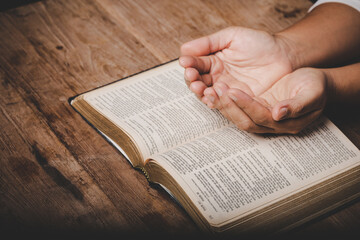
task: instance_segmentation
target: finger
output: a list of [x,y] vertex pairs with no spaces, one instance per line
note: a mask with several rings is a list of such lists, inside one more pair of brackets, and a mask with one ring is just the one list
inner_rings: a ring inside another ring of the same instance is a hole
[[203,94],[204,90],[208,87],[201,81],[194,81],[196,82],[191,82],[189,86],[190,90],[194,93],[195,93],[198,98],[200,98],[205,95]]
[[204,82],[205,85],[209,87],[213,85],[213,79],[212,74],[202,74],[201,76],[200,74],[200,79],[203,83]]
[[202,81],[207,86],[211,86],[212,84],[212,75],[210,74],[206,74],[200,75],[198,71],[196,69],[192,68],[186,68],[185,71],[184,76],[185,82],[189,88],[191,82],[198,81]]
[[[231,115],[231,108],[227,109],[227,104],[231,104],[231,99],[230,99],[225,95],[227,91],[229,88],[226,84],[222,83],[218,83],[215,87],[214,85],[213,91],[215,92],[215,96],[219,99],[218,104],[216,107],[222,114],[224,117],[233,122],[232,117],[229,115],[227,110],[229,110],[229,111]],[[211,90],[207,90],[208,92]],[[214,107],[215,109],[215,106]]]
[[[279,122],[275,122],[272,118],[272,114],[270,110],[260,103],[245,93],[240,90],[236,89],[229,89],[228,94],[231,99],[235,102],[237,106],[243,110],[251,119],[256,125],[265,127],[265,129],[260,129],[265,132],[272,133],[285,133],[296,134],[298,133],[317,118],[321,113],[318,111],[314,111],[301,116],[302,117],[289,119]],[[256,132],[261,133],[260,130]]]
[[219,104],[220,104],[218,96],[215,91],[213,87],[209,87],[204,90],[204,97],[205,95],[208,100],[208,104],[207,102],[208,107],[213,108],[219,108]]
[[[292,118],[279,122],[273,121],[271,111],[263,105],[245,93],[239,90],[235,89],[230,89],[228,92],[229,97],[234,100],[238,107],[242,109],[251,119],[256,125],[264,127],[266,129],[260,129],[264,132],[271,133],[285,133],[296,134],[298,133],[312,122],[319,116],[321,112],[320,110],[307,113],[298,118]],[[261,133],[261,131],[257,131],[257,133]]]
[[262,104],[255,100],[255,99],[244,92],[238,89],[229,89],[228,94],[229,98],[231,98],[237,106],[249,116],[256,125],[272,128],[274,121],[270,110]]
[[206,97],[208,96],[206,96],[205,95],[201,97],[200,100],[209,107],[209,102],[211,104],[210,100]]
[[221,112],[240,129],[250,132],[257,133],[272,133],[275,131],[272,129],[264,126],[258,125],[254,122],[250,116],[245,112],[229,97],[228,88],[224,83],[216,83],[214,88],[218,96],[221,103]]
[[271,114],[270,110],[255,100],[245,93],[240,90],[236,89],[230,89],[228,92],[229,97],[235,102],[237,106],[243,110],[256,125],[264,127],[262,128],[254,128],[256,133],[285,133],[296,134],[298,133],[312,122],[322,113],[318,111],[314,111],[301,116],[300,118],[295,118],[287,119],[283,121],[279,122],[274,121]]
[[199,57],[187,55],[185,56],[181,56],[179,59],[179,63],[182,67],[187,68],[193,68],[197,69],[199,73],[209,73],[212,66],[212,58],[215,56],[203,56]]
[[229,88],[225,83],[224,83],[219,82],[214,84],[213,88],[219,100],[219,104],[218,109],[221,110],[227,106],[229,104],[231,104],[232,100],[228,98],[228,97],[226,94]]
[[225,48],[230,44],[234,34],[240,28],[230,27],[225,29],[224,29],[210,35],[199,38],[183,44],[181,47],[181,55],[185,55],[202,56],[211,54],[221,50]]
[[286,119],[280,122],[275,122],[274,127],[276,131],[276,133],[284,133],[297,134],[315,120],[321,115],[322,110],[317,110],[312,112],[311,112],[301,116],[302,117],[296,118],[292,118]]
[[184,73],[184,77],[185,81],[189,88],[191,82],[193,82],[197,80],[200,80],[200,75],[198,71],[196,69],[192,68],[186,68]]
[[317,110],[322,109],[325,103],[325,99],[319,94],[308,91],[297,94],[294,98],[288,99],[281,101],[274,105],[272,112],[272,116],[275,121],[278,121],[290,118],[297,118],[310,112]]

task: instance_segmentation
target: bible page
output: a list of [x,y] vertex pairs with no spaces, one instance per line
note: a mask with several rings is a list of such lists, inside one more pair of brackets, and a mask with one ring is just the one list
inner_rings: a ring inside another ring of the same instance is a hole
[[[184,75],[184,70],[179,64],[177,60],[169,63],[141,73],[85,94],[84,99],[101,114],[109,119],[116,125],[130,135],[142,150],[144,159],[152,155],[174,147],[221,128],[228,125],[229,121],[222,116],[218,111],[207,108],[202,102],[198,100],[185,84]],[[120,145],[116,144],[120,151]]]
[[324,117],[297,135],[263,135],[252,134],[239,130],[233,125],[199,138],[192,142],[183,145],[154,157],[158,163],[166,169],[175,179],[189,196],[192,201],[202,213],[205,218],[213,225],[219,225],[241,217],[273,203],[277,200],[283,199],[294,193],[302,190],[360,164],[360,156],[359,151],[331,121]]

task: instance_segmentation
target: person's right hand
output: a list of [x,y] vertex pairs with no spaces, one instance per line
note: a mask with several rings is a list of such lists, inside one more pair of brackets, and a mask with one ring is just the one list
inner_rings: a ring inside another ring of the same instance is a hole
[[264,93],[257,97],[252,97],[238,89],[231,89],[223,83],[216,83],[214,87],[220,89],[221,93],[219,99],[223,104],[219,110],[240,129],[250,132],[261,133],[288,133],[295,134],[299,132],[321,115],[329,96],[334,91],[326,74],[321,70],[313,68],[301,68],[282,78]]
[[212,85],[218,82],[221,82],[232,88],[240,89],[252,97],[260,96],[284,76],[293,71],[292,64],[289,58],[287,46],[283,39],[275,37],[267,32],[240,27],[230,27],[215,33],[183,44],[181,48],[181,56],[179,59],[180,65],[185,68],[185,80],[191,90],[206,104],[210,107],[220,108],[218,97]]

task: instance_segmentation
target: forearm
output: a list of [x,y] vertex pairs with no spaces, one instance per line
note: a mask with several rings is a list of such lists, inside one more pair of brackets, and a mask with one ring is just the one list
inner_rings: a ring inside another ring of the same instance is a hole
[[360,62],[346,66],[337,68],[321,69],[325,74],[327,79],[328,85],[328,98],[329,102],[342,102],[360,105]]
[[350,61],[359,59],[360,55],[360,13],[355,9],[343,4],[337,3],[326,3],[317,7],[309,13],[306,17],[290,27],[274,35],[280,40],[284,42],[294,69],[307,66],[318,67],[325,67],[340,65]]

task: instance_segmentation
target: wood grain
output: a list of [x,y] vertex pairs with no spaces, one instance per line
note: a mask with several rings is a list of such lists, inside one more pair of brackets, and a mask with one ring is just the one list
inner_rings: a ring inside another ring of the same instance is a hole
[[[301,19],[311,5],[310,1],[287,1],[283,0],[249,1],[186,0],[182,1],[129,1],[103,0],[93,1],[49,0],[35,3],[0,13],[0,130],[0,164],[0,230],[15,230],[20,235],[22,231],[55,234],[75,233],[84,234],[106,234],[110,233],[143,235],[148,234],[195,234],[199,231],[190,218],[177,203],[161,189],[148,183],[142,173],[133,169],[128,162],[69,106],[67,98],[178,57],[180,44],[231,25],[238,25],[276,32]],[[355,203],[299,228],[297,232],[306,234],[331,229],[338,231],[356,229],[360,222],[360,203]],[[340,115],[330,111],[330,116],[359,148],[360,142],[359,116]]]

